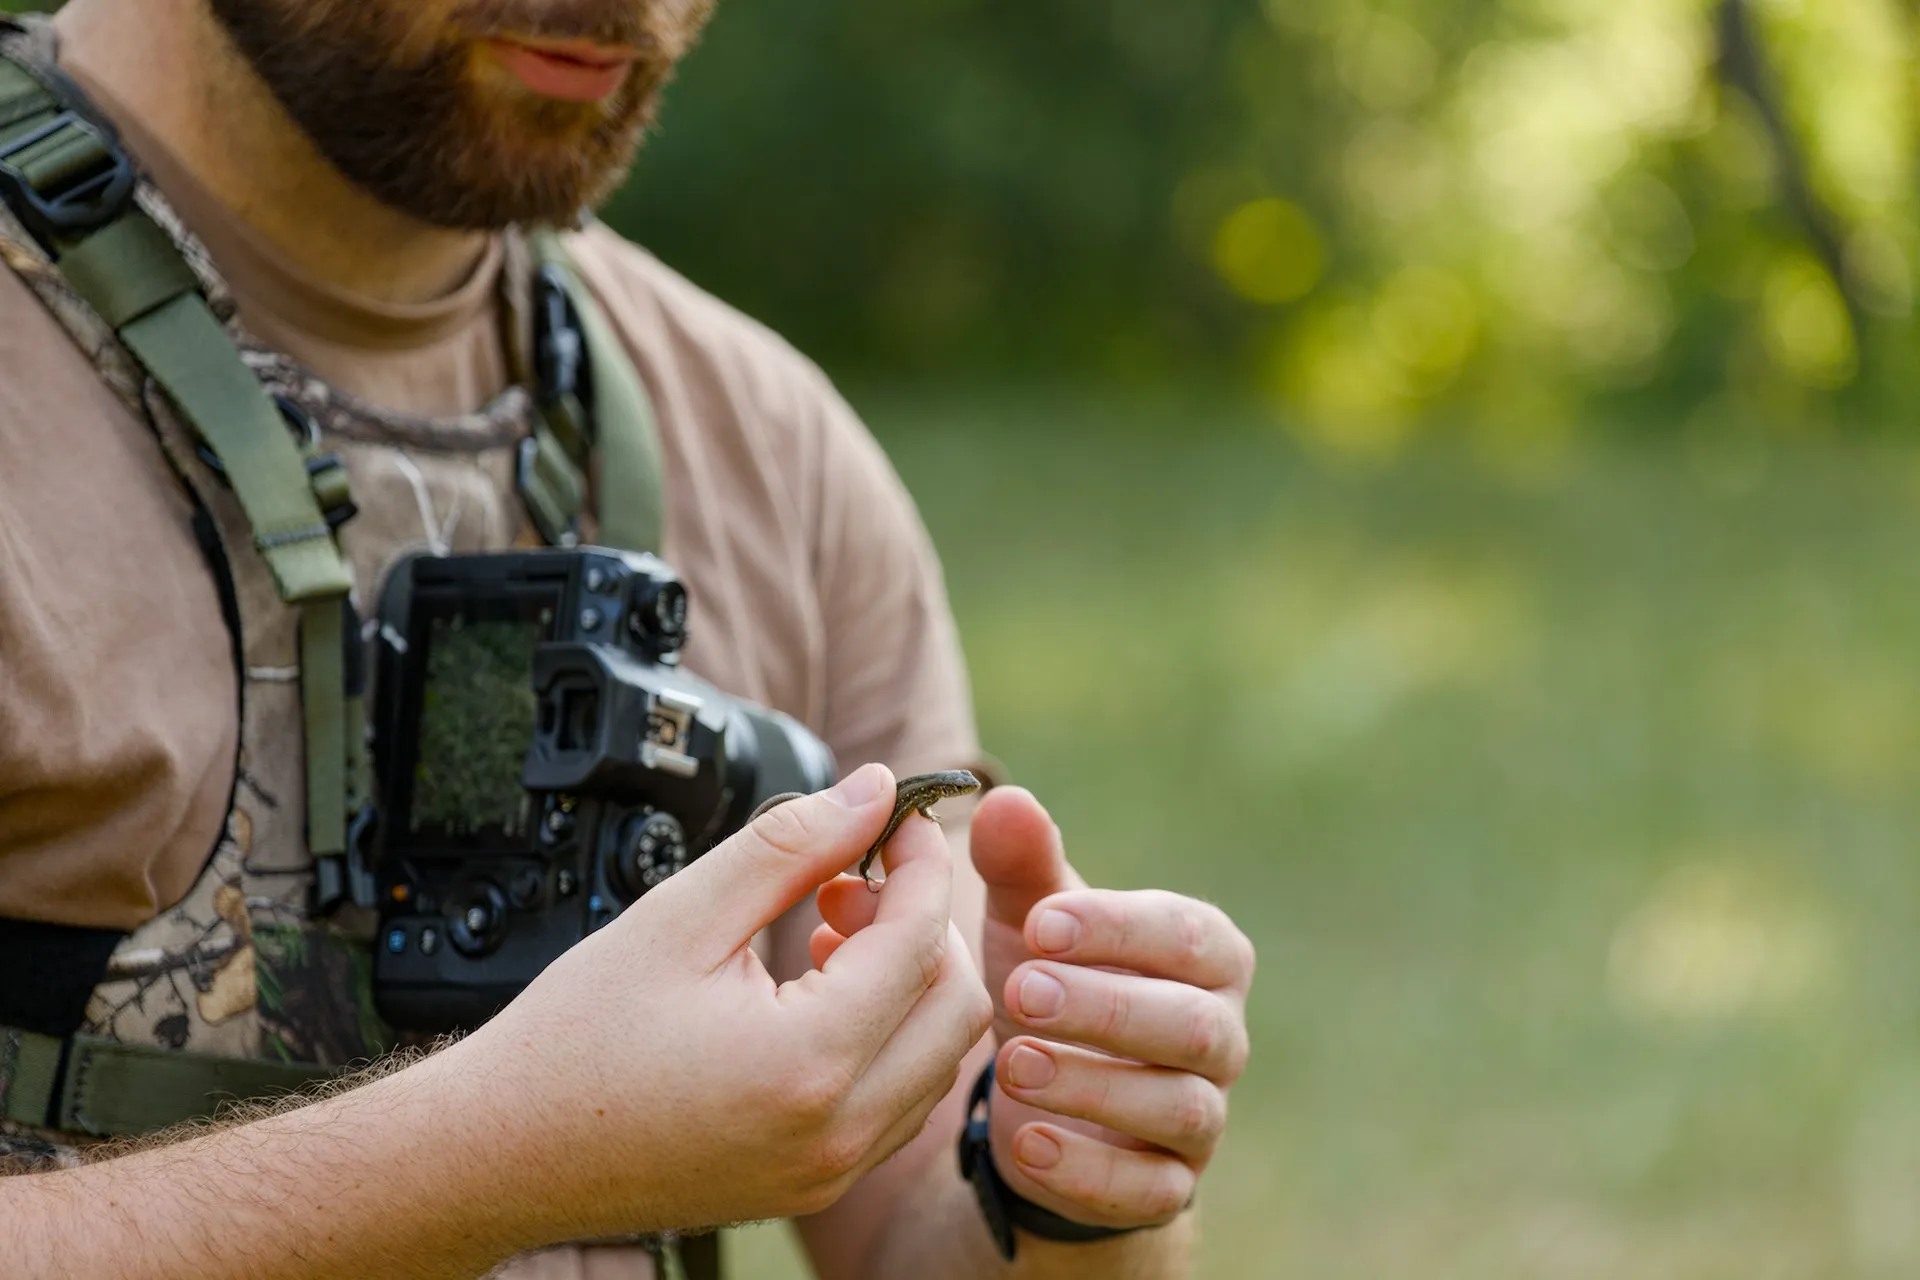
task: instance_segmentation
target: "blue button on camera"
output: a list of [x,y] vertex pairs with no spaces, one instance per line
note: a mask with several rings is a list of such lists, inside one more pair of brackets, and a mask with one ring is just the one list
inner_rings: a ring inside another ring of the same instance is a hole
[[391,929],[386,940],[387,948],[391,954],[401,954],[406,950],[408,938],[404,927],[396,927]]

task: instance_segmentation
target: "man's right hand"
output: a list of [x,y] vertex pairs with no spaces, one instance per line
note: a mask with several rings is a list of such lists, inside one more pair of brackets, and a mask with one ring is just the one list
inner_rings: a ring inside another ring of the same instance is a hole
[[893,839],[875,923],[841,946],[823,968],[778,985],[749,946],[756,933],[856,860],[883,828],[894,800],[894,781],[883,767],[869,764],[827,792],[778,805],[565,954],[492,1022],[421,1066],[470,1110],[455,1132],[488,1147],[471,1155],[501,1170],[499,1213],[523,1219],[528,1235],[552,1241],[817,1213],[917,1133],[954,1082],[962,1059],[990,1025],[991,1002],[949,915],[952,869],[947,841],[931,823],[907,823]]

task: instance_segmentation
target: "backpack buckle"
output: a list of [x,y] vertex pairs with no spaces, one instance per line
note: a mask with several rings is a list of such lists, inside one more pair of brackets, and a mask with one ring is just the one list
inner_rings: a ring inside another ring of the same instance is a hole
[[31,233],[52,253],[56,241],[99,229],[116,219],[125,209],[134,191],[136,176],[133,164],[124,151],[95,125],[69,109],[14,140],[0,143],[0,196]]
[[534,280],[533,303],[535,329],[533,350],[536,396],[541,404],[555,404],[570,396],[591,403],[591,381],[582,326],[561,272],[551,265],[540,268]]

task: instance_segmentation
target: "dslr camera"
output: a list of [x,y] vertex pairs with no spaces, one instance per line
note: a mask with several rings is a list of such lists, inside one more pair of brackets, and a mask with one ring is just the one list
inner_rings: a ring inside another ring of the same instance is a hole
[[417,555],[395,567],[380,600],[373,714],[380,809],[356,897],[371,897],[379,915],[372,984],[377,1009],[397,1029],[425,1032],[470,1028],[493,1016],[556,957],[741,826],[759,802],[781,792],[815,792],[835,781],[836,765],[828,747],[791,717],[727,695],[680,668],[690,609],[686,587],[663,561],[650,555],[590,547],[441,557]]

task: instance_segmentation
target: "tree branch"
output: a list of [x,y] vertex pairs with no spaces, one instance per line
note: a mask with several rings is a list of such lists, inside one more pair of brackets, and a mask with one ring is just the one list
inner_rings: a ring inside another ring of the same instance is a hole
[[1719,55],[1716,71],[1722,84],[1742,92],[1755,106],[1777,157],[1787,207],[1801,228],[1808,243],[1836,283],[1856,333],[1861,333],[1867,315],[1846,267],[1843,223],[1814,190],[1806,157],[1788,121],[1774,75],[1758,33],[1747,0],[1720,0],[1715,13]]

